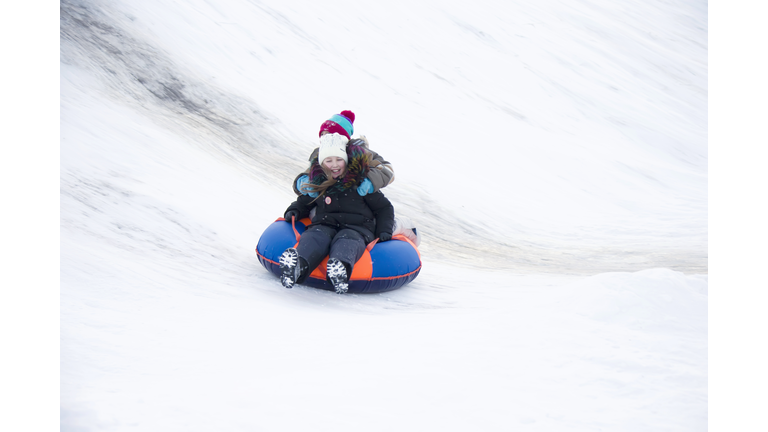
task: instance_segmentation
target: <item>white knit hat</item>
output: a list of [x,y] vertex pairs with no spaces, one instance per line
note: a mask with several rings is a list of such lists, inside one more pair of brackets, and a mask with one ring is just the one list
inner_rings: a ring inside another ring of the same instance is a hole
[[320,144],[318,157],[318,161],[321,163],[328,157],[335,156],[344,159],[345,163],[348,163],[348,158],[346,148],[349,139],[346,137],[337,133],[333,133],[320,136]]

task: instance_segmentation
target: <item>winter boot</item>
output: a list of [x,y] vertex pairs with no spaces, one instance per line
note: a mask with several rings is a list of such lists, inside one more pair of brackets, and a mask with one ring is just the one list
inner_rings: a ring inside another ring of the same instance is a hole
[[281,272],[281,282],[284,287],[289,289],[301,278],[302,274],[306,269],[307,265],[305,261],[299,257],[295,248],[289,248],[280,256],[279,260]]
[[334,287],[336,294],[343,294],[347,292],[348,288],[348,278],[347,271],[343,263],[336,258],[328,259],[327,268],[327,274],[328,278]]

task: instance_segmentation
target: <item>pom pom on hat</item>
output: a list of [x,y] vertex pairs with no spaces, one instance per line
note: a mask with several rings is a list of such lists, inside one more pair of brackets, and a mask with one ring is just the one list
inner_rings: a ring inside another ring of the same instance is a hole
[[344,159],[345,163],[348,163],[348,159],[346,147],[349,140],[347,137],[337,133],[330,133],[320,137],[320,143],[318,157],[318,162],[322,164],[322,163],[326,158],[334,156]]
[[335,114],[321,125],[319,136],[325,131],[329,133],[337,133],[347,137],[349,140],[354,132],[353,123],[355,119],[355,114],[351,111],[345,110],[338,114]]
[[352,111],[348,110],[344,110],[340,112],[340,115],[346,117],[352,123],[353,123],[355,119],[355,115]]

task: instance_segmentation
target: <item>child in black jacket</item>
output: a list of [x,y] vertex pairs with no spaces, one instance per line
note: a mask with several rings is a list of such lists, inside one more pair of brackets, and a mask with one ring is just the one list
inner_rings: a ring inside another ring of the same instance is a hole
[[390,201],[379,191],[362,195],[357,190],[366,177],[370,162],[370,154],[361,147],[350,143],[345,136],[335,133],[322,135],[317,159],[313,161],[307,180],[300,187],[302,194],[285,211],[285,221],[297,220],[308,216],[313,207],[316,211],[311,224],[302,235],[297,247],[288,249],[280,256],[281,280],[284,287],[292,288],[295,283],[302,283],[328,254],[327,275],[336,292],[340,294],[347,292],[349,278],[355,264],[363,254],[367,244],[377,238],[381,241],[390,241],[394,225],[394,209]]

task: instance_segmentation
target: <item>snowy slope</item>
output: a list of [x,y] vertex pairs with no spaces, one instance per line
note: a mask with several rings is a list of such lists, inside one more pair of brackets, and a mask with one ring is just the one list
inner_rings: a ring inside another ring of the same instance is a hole
[[[695,2],[477,2],[472,4],[323,2],[61,1],[61,430],[552,430],[693,431],[706,429],[708,392],[707,163],[707,5]],[[411,285],[387,294],[339,296],[303,287],[287,291],[259,265],[253,250],[261,233],[293,199],[289,181],[304,166],[322,120],[344,108],[357,112],[356,132],[367,135],[374,148],[394,163],[398,179],[385,191],[400,212],[415,220],[423,233],[423,271]]]

